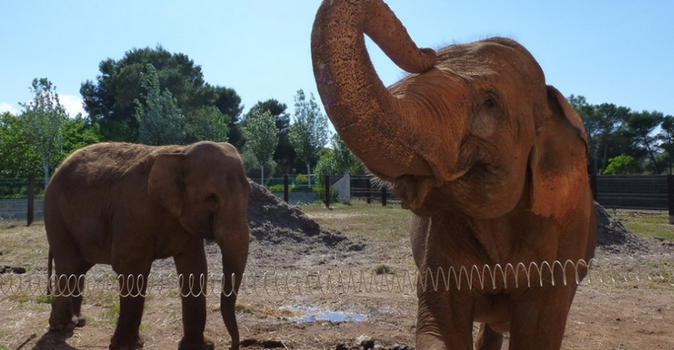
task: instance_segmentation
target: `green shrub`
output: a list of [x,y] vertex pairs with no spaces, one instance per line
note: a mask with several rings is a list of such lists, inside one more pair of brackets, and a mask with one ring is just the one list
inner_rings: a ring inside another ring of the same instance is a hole
[[306,175],[302,174],[298,174],[295,178],[294,181],[294,185],[307,185],[308,183],[308,178]]

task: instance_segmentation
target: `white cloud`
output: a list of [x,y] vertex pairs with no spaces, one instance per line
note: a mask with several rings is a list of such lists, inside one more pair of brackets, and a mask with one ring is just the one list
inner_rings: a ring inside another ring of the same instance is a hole
[[8,112],[13,114],[16,115],[19,113],[18,109],[14,106],[11,104],[4,102],[0,102],[0,113]]
[[79,112],[83,116],[87,115],[83,107],[83,101],[81,97],[77,95],[73,95],[59,94],[59,101],[71,118],[74,118]]

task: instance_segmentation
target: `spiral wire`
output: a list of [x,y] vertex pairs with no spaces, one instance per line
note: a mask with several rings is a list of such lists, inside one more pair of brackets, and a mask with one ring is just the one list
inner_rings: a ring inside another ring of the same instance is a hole
[[[249,271],[240,276],[219,274],[197,275],[154,274],[131,276],[104,274],[46,276],[34,274],[0,274],[0,295],[11,296],[43,296],[49,287],[54,296],[107,296],[116,294],[122,297],[173,296],[187,297],[223,295],[287,296],[300,295],[347,295],[354,294],[367,295],[392,293],[410,295],[428,291],[475,290],[551,287],[586,284],[593,285],[638,284],[651,282],[674,288],[674,259],[670,254],[622,258],[596,258],[591,260],[540,262],[452,267],[429,267],[420,271],[400,269],[392,273],[358,270],[268,271]],[[233,287],[237,281],[241,282],[237,292]]]

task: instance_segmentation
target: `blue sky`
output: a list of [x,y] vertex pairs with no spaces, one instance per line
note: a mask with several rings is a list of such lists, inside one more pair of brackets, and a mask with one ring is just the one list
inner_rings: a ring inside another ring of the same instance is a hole
[[[298,89],[317,95],[310,60],[309,37],[319,0],[278,1],[274,0],[144,1],[2,0],[0,4],[0,111],[20,112],[19,103],[31,100],[29,86],[34,78],[46,77],[55,84],[63,105],[73,114],[82,109],[79,89],[82,82],[96,79],[99,63],[106,58],[120,59],[130,49],[161,45],[167,50],[186,54],[203,69],[205,80],[210,84],[234,88],[241,97],[246,111],[257,102],[274,98],[288,105],[290,114],[294,111],[293,99]],[[418,45],[437,48],[456,42],[468,42],[495,35],[512,37],[529,49],[545,71],[548,83],[555,86],[565,95],[583,95],[593,104],[608,102],[638,110],[655,110],[674,116],[674,0],[631,1],[615,0],[518,1],[446,0],[388,0],[388,4],[394,10]],[[371,44],[371,56],[384,83],[388,85],[399,79],[404,73]]]

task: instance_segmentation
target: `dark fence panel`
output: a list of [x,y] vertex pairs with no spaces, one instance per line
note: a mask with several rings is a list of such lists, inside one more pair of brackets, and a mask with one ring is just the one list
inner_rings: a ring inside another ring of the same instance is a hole
[[[674,177],[670,175],[603,175],[590,178],[590,183],[596,200],[605,208],[626,209],[659,210],[669,210],[674,223]],[[42,219],[42,203],[41,198],[44,194],[43,181],[34,181],[35,189],[31,189],[28,179],[0,179],[0,219],[27,219],[29,224],[32,220],[32,215],[36,219]],[[297,204],[314,202],[320,199],[324,201],[328,194],[324,186],[310,188],[305,184],[294,183],[295,175],[269,179],[266,184],[275,194],[289,202]],[[354,199],[380,203],[384,205],[391,203],[400,203],[400,201],[388,187],[379,183],[370,176],[350,176],[350,197]],[[335,174],[326,179],[330,187],[343,177]],[[37,201],[32,206],[29,198],[33,192]],[[313,180],[319,180],[316,176]],[[324,185],[325,180],[321,179]]]
[[399,199],[391,189],[375,180],[374,182],[372,176],[362,176],[352,175],[350,180],[351,190],[351,198],[354,199],[363,200],[372,203],[373,201],[382,203],[384,205],[391,203],[400,203]]
[[597,202],[606,208],[627,209],[669,210],[667,175],[644,175],[640,176],[630,175],[603,175],[596,177]]

